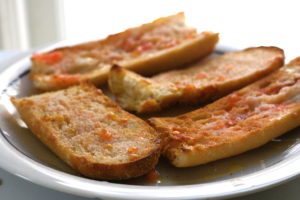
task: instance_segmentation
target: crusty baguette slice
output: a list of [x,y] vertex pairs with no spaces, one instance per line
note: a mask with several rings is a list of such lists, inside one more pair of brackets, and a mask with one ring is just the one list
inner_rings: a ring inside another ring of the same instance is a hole
[[25,122],[33,133],[45,144],[64,161],[85,176],[97,179],[108,180],[126,179],[143,175],[155,167],[159,157],[160,152],[159,145],[159,138],[155,130],[144,121],[135,116],[124,111],[107,97],[98,89],[88,84],[82,84],[67,89],[20,99],[13,98],[11,99]]
[[98,85],[106,83],[109,70],[113,64],[117,64],[125,68],[144,74],[151,74],[178,67],[206,56],[213,51],[218,40],[218,34],[211,32],[203,32],[198,34],[195,28],[188,27],[185,23],[183,12],[178,14],[158,19],[151,23],[145,24],[139,27],[129,29],[123,32],[109,36],[105,39],[86,43],[70,47],[59,48],[51,51],[39,54],[32,55],[32,65],[31,76],[35,87],[44,90],[54,90],[64,88],[78,83],[82,81],[88,81]]
[[181,167],[186,167],[198,165],[239,154],[258,147],[300,125],[300,56],[287,65],[268,76],[203,108],[177,117],[163,118],[154,118],[150,119],[151,123],[162,136],[163,153],[171,162],[174,166]]
[[185,69],[175,70],[162,73],[151,78],[146,78],[134,73],[118,67],[113,67],[109,75],[109,86],[117,101],[123,108],[140,113],[157,111],[176,102],[189,103],[197,104],[211,101],[227,94],[236,89],[238,89],[256,80],[282,66],[284,58],[284,54],[281,49],[274,47],[258,47],[254,48],[250,48],[241,51],[226,53],[220,56],[212,58],[191,66]]

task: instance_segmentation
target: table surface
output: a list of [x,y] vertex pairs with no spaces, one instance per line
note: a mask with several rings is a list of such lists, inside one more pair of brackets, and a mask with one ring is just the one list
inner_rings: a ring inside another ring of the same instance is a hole
[[[54,200],[52,199],[61,200],[90,200],[90,198],[86,198],[60,192],[37,185],[30,182],[0,169],[0,200],[17,200],[21,199],[32,200]],[[234,200],[254,200],[279,199],[298,200],[300,195],[300,189],[299,191],[300,181],[300,177],[289,182],[275,187],[270,189],[252,194],[245,196],[231,199]],[[7,66],[15,60],[23,56],[24,53],[17,51],[0,51],[0,73],[3,69],[3,66]]]

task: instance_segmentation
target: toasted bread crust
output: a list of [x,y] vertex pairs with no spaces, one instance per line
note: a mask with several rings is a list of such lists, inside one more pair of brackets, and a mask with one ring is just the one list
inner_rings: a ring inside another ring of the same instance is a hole
[[239,154],[258,147],[300,125],[300,58],[298,57],[285,66],[268,76],[246,87],[202,108],[180,116],[172,118],[151,118],[150,122],[162,136],[163,144],[163,153],[175,167],[186,167],[198,165]]
[[281,49],[274,47],[258,47],[254,48],[250,48],[240,51],[227,53],[201,62],[184,69],[165,72],[152,77],[153,78],[146,78],[139,75],[116,66],[111,69],[109,76],[109,86],[117,101],[125,110],[135,111],[139,113],[154,112],[178,102],[186,104],[196,104],[208,102],[214,100],[246,85],[268,74],[282,66],[284,57],[284,53]]
[[34,54],[31,59],[32,63],[31,77],[36,88],[43,90],[55,90],[65,88],[79,83],[85,81],[89,81],[96,85],[100,85],[106,83],[109,70],[113,64],[117,64],[125,68],[147,75],[178,67],[204,57],[213,52],[215,46],[218,41],[218,34],[211,32],[196,33],[196,29],[186,26],[184,22],[184,13],[179,14],[159,19],[151,23],[145,24],[139,27],[129,29],[123,32],[117,34],[111,35],[105,39],[77,45],[70,47],[64,47],[40,54]]
[[115,180],[132,178],[143,175],[153,169],[157,163],[160,153],[160,143],[157,132],[144,121],[131,114],[124,111],[101,92],[92,85],[84,84],[66,89],[55,92],[42,94],[20,99],[12,98],[11,100],[16,107],[24,121],[32,132],[45,144],[64,161],[85,176],[96,179],[107,180]]

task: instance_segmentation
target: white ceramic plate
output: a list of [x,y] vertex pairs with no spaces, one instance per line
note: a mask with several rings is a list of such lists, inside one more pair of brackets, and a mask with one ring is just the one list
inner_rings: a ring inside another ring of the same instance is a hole
[[[1,84],[0,89],[0,167],[14,174],[37,184],[57,190],[82,196],[89,197],[96,197],[106,199],[141,199],[145,200],[149,199],[170,200],[176,199],[180,200],[189,199],[226,198],[241,195],[268,188],[288,180],[300,174],[300,129],[294,130],[258,149],[227,159],[222,160],[205,165],[197,167],[182,169],[175,169],[162,159],[157,167],[161,179],[154,183],[147,182],[144,177],[122,182],[112,182],[100,181],[84,178],[67,166],[30,133],[25,124],[21,121],[9,100],[10,96],[22,97],[38,93],[33,88],[28,75],[30,64],[29,56],[22,59],[18,60],[0,75]],[[192,108],[176,108],[175,111],[161,113],[167,115],[182,112]],[[218,46],[218,53],[230,51],[232,48]],[[45,51],[64,44],[58,44],[41,50]]]

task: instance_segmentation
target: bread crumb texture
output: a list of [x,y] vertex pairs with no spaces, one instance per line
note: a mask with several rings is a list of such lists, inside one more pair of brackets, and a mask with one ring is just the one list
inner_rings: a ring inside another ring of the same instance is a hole
[[119,104],[125,109],[141,113],[146,112],[153,112],[178,102],[186,104],[196,104],[210,102],[246,85],[274,71],[283,65],[284,54],[281,49],[274,47],[255,47],[239,51],[226,53],[203,61],[183,69],[173,70],[156,75],[150,78],[146,78],[134,73],[121,68],[112,67],[109,77],[109,85]]
[[257,147],[262,145],[274,138],[300,125],[299,123],[300,117],[300,59],[299,58],[265,78],[250,85],[198,110],[177,117],[161,118],[153,118],[149,120],[162,135],[163,141],[163,152],[174,165],[183,166],[192,166],[235,155]]
[[[28,124],[30,129],[50,147],[55,152],[59,154],[65,154],[61,151],[69,152],[68,155],[61,155],[69,164],[74,165],[67,157],[71,155],[77,158],[83,158],[90,163],[98,163],[109,166],[120,165],[137,161],[145,158],[158,151],[159,147],[159,141],[156,132],[144,121],[124,111],[107,97],[98,89],[93,86],[86,84],[82,84],[77,86],[55,92],[43,94],[21,99],[11,99],[19,111],[24,121]],[[148,164],[153,168],[157,161],[158,155],[152,162]]]

